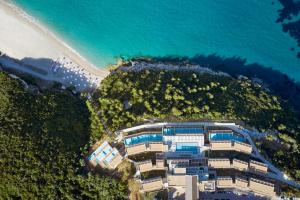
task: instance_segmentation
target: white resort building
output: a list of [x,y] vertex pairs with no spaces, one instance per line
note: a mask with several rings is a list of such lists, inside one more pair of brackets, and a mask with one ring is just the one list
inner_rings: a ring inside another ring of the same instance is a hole
[[[170,199],[178,198],[181,194],[182,199],[204,199],[201,196],[211,192],[226,191],[230,191],[236,194],[244,194],[270,198],[276,196],[277,182],[268,175],[272,172],[267,165],[254,152],[250,141],[250,137],[246,137],[243,133],[243,128],[231,123],[226,124],[209,122],[193,122],[189,123],[162,123],[142,125],[122,130],[118,133],[123,136],[123,141],[125,148],[125,157],[135,165],[137,171],[136,176],[136,181],[140,183],[140,192],[148,192],[162,190],[167,190]],[[116,149],[109,150],[109,144],[105,141],[89,158],[90,161],[95,162],[102,166],[114,168],[121,163],[123,158]],[[114,152],[113,157],[111,152]]]

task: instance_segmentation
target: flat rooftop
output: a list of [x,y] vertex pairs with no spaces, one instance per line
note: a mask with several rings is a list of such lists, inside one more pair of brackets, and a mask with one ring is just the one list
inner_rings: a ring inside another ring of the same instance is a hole
[[100,166],[114,169],[115,168],[122,162],[123,157],[116,148],[112,148],[112,146],[105,140],[96,150],[92,152],[92,154],[88,157],[88,161],[94,164],[95,165],[99,164]]

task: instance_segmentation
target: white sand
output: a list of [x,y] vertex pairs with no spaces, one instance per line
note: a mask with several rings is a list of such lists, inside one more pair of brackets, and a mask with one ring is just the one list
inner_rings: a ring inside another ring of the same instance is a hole
[[[47,80],[53,80],[58,81],[67,86],[74,85],[79,90],[89,89],[97,87],[101,80],[109,74],[108,70],[99,69],[94,66],[67,45],[65,43],[30,16],[15,6],[5,1],[0,0],[0,51],[10,57],[23,61],[16,63],[6,57],[0,57],[0,62],[7,67],[17,68],[22,71],[38,76]],[[46,72],[46,74],[36,74],[32,68],[40,68]]]

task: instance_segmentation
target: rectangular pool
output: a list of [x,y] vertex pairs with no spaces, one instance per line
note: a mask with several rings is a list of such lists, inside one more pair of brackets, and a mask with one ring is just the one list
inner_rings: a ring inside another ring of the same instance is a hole
[[200,134],[204,133],[204,132],[203,128],[196,128],[180,127],[170,127],[168,128],[164,128],[163,130],[163,134],[167,135],[184,134]]
[[127,137],[124,141],[124,144],[127,146],[141,143],[150,142],[161,142],[162,140],[162,135],[160,134],[144,134],[142,135],[135,136],[128,138]]
[[221,140],[229,140],[241,142],[245,142],[246,140],[246,139],[240,136],[236,135],[232,132],[217,132],[213,133],[210,133],[209,135],[209,139],[212,140],[216,140],[214,141]]
[[111,151],[112,151],[112,148],[110,146],[106,146],[106,147],[96,158],[96,162],[98,163],[102,161],[107,154]]
[[196,154],[198,151],[198,144],[196,143],[177,143],[176,146],[176,151],[184,151],[193,152],[191,153]]
[[118,154],[118,151],[116,149],[105,159],[109,164],[113,158]]
[[103,148],[108,145],[108,143],[106,140],[102,145],[97,148],[88,158],[88,160],[92,160],[100,151],[102,151]]

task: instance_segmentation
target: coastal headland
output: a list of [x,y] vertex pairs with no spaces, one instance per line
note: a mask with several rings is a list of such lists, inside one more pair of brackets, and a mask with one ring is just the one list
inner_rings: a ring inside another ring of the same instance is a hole
[[73,86],[79,91],[92,89],[97,87],[103,78],[104,78],[109,74],[108,70],[97,68],[54,34],[48,30],[45,26],[14,5],[7,1],[0,0],[0,62],[3,67],[9,70],[15,70],[32,75],[38,78],[48,81],[54,81],[59,82],[66,86]]

